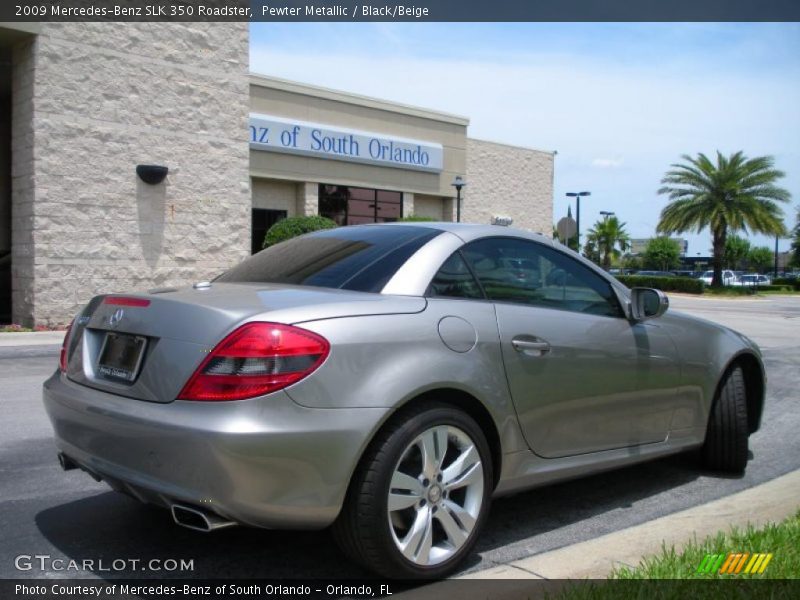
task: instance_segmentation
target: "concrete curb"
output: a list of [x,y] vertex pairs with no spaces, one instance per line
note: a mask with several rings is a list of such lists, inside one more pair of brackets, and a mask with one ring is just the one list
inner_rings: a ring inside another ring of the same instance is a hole
[[749,523],[757,526],[781,520],[794,514],[800,507],[800,469],[770,481],[726,497],[597,538],[462,576],[458,579],[605,579],[613,568],[624,565],[635,567],[643,557],[660,553],[662,545],[673,546],[678,550],[694,539],[700,540],[719,531],[727,532],[733,526],[744,527]]
[[57,365],[61,347],[61,343],[57,344],[44,344],[20,346],[0,346],[0,359],[30,358],[33,357],[54,357],[54,365]]
[[0,347],[16,347],[45,345],[61,345],[64,339],[65,331],[45,331],[43,332],[26,332],[0,333]]

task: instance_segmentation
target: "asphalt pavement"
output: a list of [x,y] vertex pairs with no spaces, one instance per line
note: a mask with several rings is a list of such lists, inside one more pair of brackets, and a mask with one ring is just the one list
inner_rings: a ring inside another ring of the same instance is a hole
[[[0,348],[0,569],[0,577],[116,577],[357,578],[369,575],[343,559],[328,532],[269,531],[235,528],[211,534],[197,533],[175,526],[166,511],[142,505],[110,490],[80,471],[62,472],[57,464],[51,429],[41,402],[41,384],[56,368],[59,347],[51,343],[26,347],[8,346]],[[599,537],[734,494],[800,468],[800,408],[797,391],[800,387],[800,297],[724,300],[672,296],[672,308],[728,324],[755,339],[763,348],[769,381],[762,429],[751,437],[752,458],[743,477],[727,477],[699,470],[693,455],[684,454],[575,481],[545,487],[495,501],[484,533],[461,574],[468,574]],[[19,555],[47,555],[52,559],[93,560],[94,569],[58,570],[50,560],[21,571],[15,567]],[[148,571],[141,568],[152,559],[192,561],[192,571]],[[127,562],[121,570],[97,571],[100,560],[106,567],[122,558]]]

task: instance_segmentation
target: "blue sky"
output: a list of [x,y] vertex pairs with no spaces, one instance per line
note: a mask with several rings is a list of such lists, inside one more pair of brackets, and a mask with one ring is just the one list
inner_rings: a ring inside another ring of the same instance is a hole
[[[616,212],[633,237],[651,237],[666,200],[657,194],[663,172],[683,154],[744,151],[749,156],[771,154],[786,175],[782,183],[794,196],[784,208],[787,226],[792,226],[800,199],[800,23],[676,24],[521,23],[517,24],[257,23],[251,24],[250,58],[252,71],[462,115],[470,118],[469,137],[556,151],[554,214],[556,220],[567,213],[566,191],[591,190],[592,196],[581,203],[581,226],[583,233],[606,211]],[[690,255],[709,253],[709,234],[688,234]],[[774,239],[752,236],[753,244],[774,246]],[[789,240],[781,240],[780,249],[788,249]]]

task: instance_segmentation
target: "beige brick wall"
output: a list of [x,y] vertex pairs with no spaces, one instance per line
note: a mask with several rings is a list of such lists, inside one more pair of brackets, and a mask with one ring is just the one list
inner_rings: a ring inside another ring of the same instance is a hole
[[[247,133],[249,106],[247,23],[49,23],[41,25],[41,35],[14,48],[14,117],[12,125],[13,163],[13,317],[16,322],[65,323],[94,294],[147,288],[158,285],[181,285],[210,277],[250,254],[250,200]],[[165,183],[150,187],[136,178],[135,165],[143,163],[165,164],[171,169]]]
[[286,210],[288,217],[298,216],[298,203],[302,211],[303,206],[298,199],[298,184],[291,182],[287,182],[254,178],[252,181],[252,207],[257,208],[281,210]]
[[462,191],[462,222],[490,223],[493,216],[509,216],[513,218],[513,226],[547,234],[552,232],[553,190],[553,174],[554,162],[552,153],[469,138],[467,142],[467,185]]
[[431,217],[438,221],[451,219],[444,217],[443,212],[444,201],[441,197],[418,194],[415,195],[414,214],[418,216]]

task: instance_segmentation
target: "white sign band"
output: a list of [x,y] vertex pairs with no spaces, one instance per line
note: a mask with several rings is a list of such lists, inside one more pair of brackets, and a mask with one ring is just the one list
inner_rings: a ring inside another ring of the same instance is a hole
[[251,149],[286,153],[405,169],[433,172],[441,172],[443,167],[443,148],[441,144],[336,127],[309,122],[287,119],[251,112],[249,124],[250,145]]

